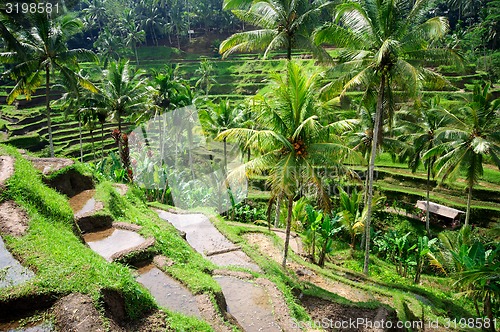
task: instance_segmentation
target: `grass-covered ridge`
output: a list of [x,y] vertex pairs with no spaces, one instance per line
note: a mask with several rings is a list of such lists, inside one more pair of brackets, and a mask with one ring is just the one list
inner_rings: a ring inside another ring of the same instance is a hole
[[[0,146],[0,153],[16,156],[15,173],[7,182],[7,189],[1,193],[1,201],[12,200],[25,209],[29,217],[29,229],[23,237],[2,236],[8,249],[27,267],[35,272],[35,278],[24,284],[4,289],[0,293],[0,302],[7,302],[16,298],[28,298],[42,294],[54,298],[58,298],[71,293],[81,293],[90,295],[96,307],[103,312],[103,289],[118,291],[124,297],[128,319],[133,320],[138,319],[157,307],[154,299],[146,289],[135,280],[133,270],[120,263],[109,263],[83,243],[79,234],[74,226],[73,213],[65,196],[44,185],[41,173],[34,169],[30,162],[21,157],[14,148]],[[154,212],[150,211],[132,190],[125,198],[118,195],[110,183],[101,183],[97,189],[99,197],[110,210],[106,210],[119,220],[140,224],[144,235],[156,237],[156,244],[150,254],[162,254],[172,259],[175,263],[168,272],[187,286],[195,293],[206,292],[213,295],[221,289],[208,273],[213,267],[210,262],[206,261],[185,243],[173,227],[161,222]],[[211,327],[205,322],[176,313],[168,313],[167,324],[174,330],[212,331]],[[70,168],[82,171],[89,171],[86,166],[78,163]]]

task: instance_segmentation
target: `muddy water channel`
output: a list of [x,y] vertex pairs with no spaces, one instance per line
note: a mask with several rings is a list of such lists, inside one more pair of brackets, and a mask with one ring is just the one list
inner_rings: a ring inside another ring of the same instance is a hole
[[201,315],[197,305],[195,297],[181,284],[167,275],[152,264],[143,267],[138,270],[139,276],[136,280],[147,288],[156,300],[158,304],[170,310],[182,313],[189,316],[201,317]]
[[18,323],[14,323],[0,323],[0,331],[11,332],[49,332],[56,331],[50,323],[38,322],[38,323],[23,325],[22,326]]
[[215,276],[214,278],[221,286],[227,305],[227,311],[235,317],[239,324],[243,327],[246,332],[266,331],[267,332],[282,331],[275,319],[273,315],[273,308],[270,297],[263,288],[251,282],[234,277],[228,276]]
[[244,267],[256,271],[260,271],[260,268],[242,251],[238,248],[216,229],[207,217],[202,214],[176,214],[165,211],[157,210],[160,217],[174,225],[177,229],[186,233],[186,239],[191,246],[197,251],[219,266],[226,266],[230,265]]
[[26,268],[21,265],[12,255],[5,247],[4,243],[2,238],[0,236],[0,288],[18,285],[27,281],[34,277],[33,272]]
[[145,242],[145,238],[135,232],[127,230],[113,228],[109,228],[104,230],[92,233],[88,233],[83,236],[85,241],[89,246],[93,250],[110,262],[114,254],[133,248],[142,244]]
[[95,191],[94,189],[84,191],[79,194],[72,197],[69,201],[71,207],[75,215],[83,215],[90,212],[94,210],[96,206],[96,200],[94,199]]

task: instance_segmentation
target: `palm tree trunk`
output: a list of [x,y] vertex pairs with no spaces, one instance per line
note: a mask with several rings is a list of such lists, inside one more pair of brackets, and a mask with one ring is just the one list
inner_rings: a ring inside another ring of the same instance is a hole
[[372,210],[373,190],[373,183],[374,167],[376,155],[379,136],[379,128],[381,124],[383,109],[384,93],[386,78],[385,74],[382,74],[380,85],[375,118],[370,159],[369,165],[368,180],[367,211],[367,215],[365,225],[365,249],[364,266],[363,271],[365,275],[369,275],[369,265],[370,243],[370,226]]
[[466,213],[465,226],[468,226],[470,218],[470,209],[472,196],[472,192],[474,181],[473,183],[473,178],[471,177],[468,182],[468,189],[467,206]]
[[134,51],[136,59],[136,63],[137,67],[139,65],[139,61],[138,56],[137,47],[135,43],[134,44]]
[[324,267],[325,260],[326,256],[326,248],[329,240],[330,239],[326,238],[323,243],[319,259],[318,264],[320,267]]
[[289,35],[287,39],[288,39],[287,48],[287,60],[291,61],[292,49],[292,36]]
[[161,111],[158,115],[159,136],[160,138],[160,163],[163,163],[164,158],[163,155],[163,131],[161,117]]
[[430,214],[429,210],[430,204],[430,180],[431,168],[431,164],[428,164],[427,171],[427,182],[426,201],[426,229],[428,237],[430,238]]
[[101,160],[104,160],[104,132],[103,125],[104,127],[104,122],[102,122],[101,125]]
[[92,145],[92,151],[94,159],[95,161],[96,159],[96,154],[95,149],[94,138],[93,131],[91,128],[90,132]]
[[121,134],[121,121],[122,123],[121,115],[121,111],[119,111],[117,112],[118,120],[118,129]]
[[317,231],[313,230],[312,243],[312,249],[311,256],[312,262],[314,265],[315,261],[315,251],[316,247],[315,249],[316,236],[316,232]]
[[227,139],[225,136],[223,140],[224,148],[224,177],[227,177]]
[[291,223],[292,219],[293,199],[293,195],[288,196],[288,205],[287,222],[285,235],[284,252],[282,264],[283,267],[286,268],[286,263],[288,251],[290,237]]
[[47,64],[45,69],[46,71],[46,113],[48,130],[49,140],[50,157],[54,157],[54,151],[53,138],[51,124],[50,100],[50,68],[48,64]]
[[82,128],[81,119],[81,115],[78,110],[78,120],[79,136],[80,154],[80,162],[84,163],[83,162],[83,151],[82,134]]
[[276,227],[277,228],[279,226],[280,214],[281,201],[284,193],[280,192],[277,197],[276,203],[275,216],[274,227]]

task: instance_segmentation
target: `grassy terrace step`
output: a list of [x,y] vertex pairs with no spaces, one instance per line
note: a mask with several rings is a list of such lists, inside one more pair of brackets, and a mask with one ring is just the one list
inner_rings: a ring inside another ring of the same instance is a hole
[[[53,140],[60,137],[65,138],[74,137],[78,137],[78,122],[69,122],[67,123],[58,123],[52,126],[52,130]],[[117,129],[117,123],[108,123],[104,125],[105,135],[109,133],[110,129]],[[44,128],[36,132],[42,136],[48,135],[48,128]],[[122,128],[125,132],[134,124],[131,123],[122,123]],[[94,129],[94,135],[100,135],[101,129],[100,125],[96,125],[98,126]],[[89,131],[84,125],[82,128],[82,133],[89,133]]]
[[[80,148],[79,144],[70,146],[68,145],[55,147],[55,154],[64,156],[68,156],[79,157],[80,155]],[[96,152],[100,154],[100,151],[104,148],[105,152],[111,149],[116,148],[116,142],[113,140],[106,140],[102,141],[94,141],[94,145]],[[93,144],[89,143],[82,144],[84,153],[92,153],[92,145]]]
[[[422,190],[411,187],[407,187],[390,184],[383,181],[377,181],[376,186],[386,195],[392,193],[400,202],[405,195],[412,200],[410,201],[415,201],[418,199],[423,199],[427,196],[425,190]],[[477,220],[479,222],[483,222],[483,220],[500,220],[500,209],[499,204],[481,201],[472,200],[471,204],[471,208],[473,215],[473,220]],[[466,207],[466,197],[462,198],[446,195],[432,191],[430,194],[430,199],[435,202],[455,208],[465,211]]]

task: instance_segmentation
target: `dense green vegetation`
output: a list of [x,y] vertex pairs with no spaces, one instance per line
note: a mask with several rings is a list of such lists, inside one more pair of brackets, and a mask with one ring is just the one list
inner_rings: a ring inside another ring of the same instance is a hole
[[[255,254],[251,255],[284,294],[298,318],[307,319],[288,287],[300,287],[285,274],[291,229],[301,234],[313,264],[301,262],[325,275],[343,268],[361,272],[379,282],[388,277],[391,287],[412,287],[429,293],[433,278],[444,278],[467,297],[461,304],[466,312],[492,319],[500,314],[498,225],[500,221],[500,122],[498,24],[499,0],[455,1],[364,0],[354,1],[256,1],[238,0],[193,2],[172,0],[156,1],[87,0],[48,14],[11,13],[5,4],[0,5],[2,84],[0,119],[0,141],[47,156],[68,156],[92,162],[87,170],[103,181],[98,187],[98,196],[114,219],[142,224],[144,234],[158,240],[151,252],[163,254],[177,262],[167,272],[187,285],[192,292],[214,294],[221,291],[209,274],[215,267],[193,252],[172,229],[158,226],[158,218],[146,208],[142,199],[173,206],[177,193],[168,182],[181,181],[186,201],[195,208],[210,200],[213,194],[193,178],[188,179],[161,158],[175,145],[163,129],[162,116],[193,104],[199,112],[200,127],[188,125],[183,144],[193,146],[193,134],[202,133],[210,143],[220,140],[224,147],[210,152],[210,160],[226,179],[244,172],[250,181],[249,196],[238,204],[222,179],[218,190],[229,192],[230,208],[223,216],[246,224],[242,225],[216,220],[217,226],[246,248],[241,234],[255,228],[250,223],[273,225],[286,228],[282,268]],[[33,223],[27,236],[20,239],[6,237],[6,244],[40,272],[33,283],[15,292],[50,291],[64,294],[77,291],[90,294],[98,304],[100,288],[118,288],[125,293],[130,317],[138,317],[154,306],[151,297],[138,286],[124,267],[96,262],[91,250],[83,250],[72,230],[72,215],[63,197],[42,185],[40,178],[33,180],[29,163],[18,157],[15,172],[1,200],[12,199],[27,209]],[[461,225],[414,208],[417,200],[432,201],[465,211]],[[157,143],[153,150],[129,151],[129,130],[145,124],[159,126],[151,132]],[[148,187],[137,187],[125,199],[117,195],[108,181],[133,183],[140,171],[147,173]],[[189,148],[177,161],[193,174],[197,164]],[[245,169],[229,167],[228,155],[241,154]],[[84,267],[89,261],[99,267],[99,275]],[[64,237],[68,241],[65,253],[56,248]],[[399,301],[398,313],[404,312],[405,301]],[[70,272],[76,269],[86,271],[77,277]],[[62,266],[53,277],[53,264]],[[50,280],[66,280],[55,286]],[[342,263],[335,264],[335,257],[342,257]],[[5,152],[18,154],[8,147]]]

